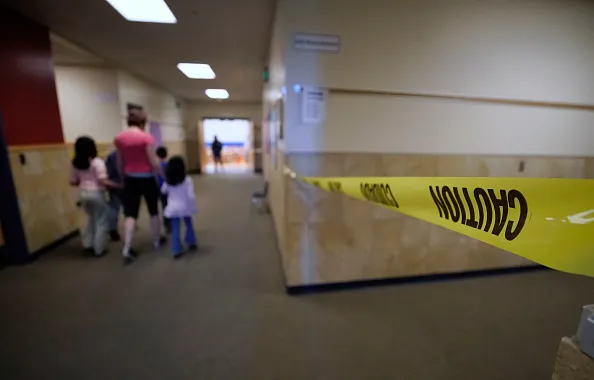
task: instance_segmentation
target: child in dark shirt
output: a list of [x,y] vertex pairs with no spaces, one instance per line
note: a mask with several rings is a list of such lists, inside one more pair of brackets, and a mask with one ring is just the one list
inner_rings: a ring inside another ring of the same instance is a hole
[[[108,192],[109,197],[108,202],[108,206],[110,210],[109,215],[109,234],[112,241],[119,241],[121,237],[118,230],[119,215],[122,207],[121,194],[121,190],[110,188]],[[122,183],[117,163],[117,153],[115,149],[107,156],[106,163],[108,178],[109,180],[116,183]]]
[[[161,173],[158,176],[158,183],[160,189],[165,182],[164,175],[167,164],[168,152],[164,146],[157,147],[156,153],[157,157],[158,157],[161,169]],[[171,220],[163,215],[163,224],[165,229],[169,234],[171,231]],[[161,194],[160,200],[161,198],[162,210],[164,211],[167,205],[167,195]]]

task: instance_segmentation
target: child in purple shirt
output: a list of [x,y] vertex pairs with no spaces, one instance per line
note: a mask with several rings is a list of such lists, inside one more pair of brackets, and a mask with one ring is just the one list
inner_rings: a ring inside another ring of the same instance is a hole
[[164,211],[164,216],[170,219],[171,225],[171,237],[172,249],[174,258],[179,258],[183,252],[183,247],[180,240],[181,227],[182,221],[185,225],[185,243],[188,249],[192,251],[197,249],[197,244],[192,221],[192,215],[197,214],[197,207],[192,179],[186,173],[186,168],[183,158],[179,156],[174,156],[168,161],[165,172],[165,183],[161,186],[161,191],[167,198],[167,205]]
[[[162,173],[158,175],[157,179],[158,181],[159,188],[161,188],[165,182],[164,175],[166,169],[168,154],[167,147],[161,146],[156,149],[156,154],[158,158]],[[167,196],[162,193],[160,198],[163,212],[163,224],[165,229],[167,233],[171,233],[171,221],[164,215],[164,211],[167,205]]]

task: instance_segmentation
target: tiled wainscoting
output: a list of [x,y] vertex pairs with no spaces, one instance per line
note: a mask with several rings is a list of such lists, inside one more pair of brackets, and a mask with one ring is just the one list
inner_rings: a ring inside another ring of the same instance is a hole
[[[12,173],[18,197],[21,214],[29,251],[33,252],[60,239],[76,230],[79,226],[79,212],[75,205],[76,199],[76,191],[68,185],[70,162],[70,154],[68,145],[50,145],[34,147],[15,147],[9,148],[9,152]],[[21,154],[25,161],[21,164]]]
[[[383,208],[338,194],[328,193],[285,177],[279,190],[284,196],[271,194],[274,214],[277,227],[287,286],[310,285],[461,272],[532,265],[528,260],[448,230],[400,214]],[[594,173],[594,159],[571,158],[401,155],[395,154],[324,153],[292,153],[285,157],[287,166],[302,176],[403,176],[546,177],[591,178]]]

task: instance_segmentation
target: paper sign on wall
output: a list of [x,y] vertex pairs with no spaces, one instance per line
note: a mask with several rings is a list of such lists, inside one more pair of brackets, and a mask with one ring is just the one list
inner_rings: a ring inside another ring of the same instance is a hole
[[340,49],[340,37],[336,35],[317,34],[307,33],[297,33],[294,37],[294,48],[297,50],[303,50],[324,52],[333,53],[338,53]]
[[326,110],[326,106],[328,94],[327,90],[317,87],[309,87],[305,86],[302,91],[302,122],[305,124],[319,124],[325,122]]

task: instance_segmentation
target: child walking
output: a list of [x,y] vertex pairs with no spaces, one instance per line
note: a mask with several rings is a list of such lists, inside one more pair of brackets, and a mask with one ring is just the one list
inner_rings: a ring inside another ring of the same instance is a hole
[[[109,213],[108,217],[109,223],[109,235],[111,240],[115,242],[120,241],[121,237],[118,230],[119,222],[119,215],[122,209],[121,192],[121,187],[117,188],[108,188],[108,201]],[[117,165],[117,152],[115,149],[107,156],[106,163],[108,179],[115,183],[121,184],[122,180]]]
[[79,188],[79,202],[88,217],[88,222],[82,234],[82,242],[84,250],[94,254],[100,256],[106,253],[107,235],[109,228],[109,209],[106,202],[104,190],[107,188],[119,188],[120,185],[108,179],[106,166],[104,161],[97,156],[97,150],[95,142],[91,137],[85,136],[78,138],[75,143],[75,155],[72,161],[72,165],[70,177],[70,185],[74,186]]
[[161,193],[167,196],[167,205],[164,211],[164,215],[171,220],[172,233],[171,231],[172,252],[174,258],[179,258],[183,252],[183,247],[180,240],[181,227],[182,221],[185,225],[185,244],[189,250],[197,250],[197,244],[192,221],[192,215],[197,214],[197,209],[193,184],[192,180],[186,173],[186,168],[183,158],[179,156],[174,156],[168,161],[165,172],[165,182],[161,188]]
[[[161,188],[165,182],[164,174],[166,169],[167,164],[168,152],[164,146],[159,146],[156,151],[156,154],[159,160],[159,163],[161,168],[161,172],[158,176],[158,180],[159,188]],[[164,215],[164,211],[167,205],[167,197],[165,194],[161,194],[160,198],[162,207],[163,215],[163,225],[167,233],[171,233],[171,220]]]

